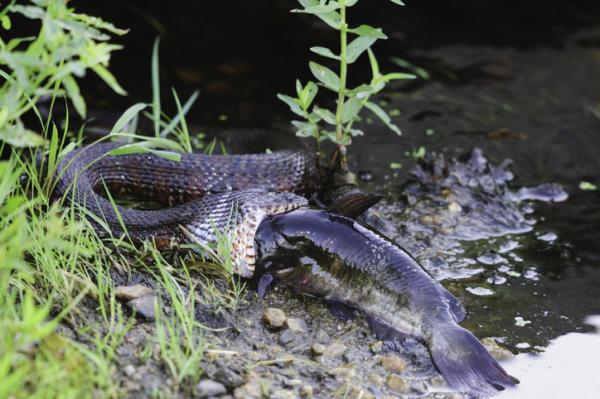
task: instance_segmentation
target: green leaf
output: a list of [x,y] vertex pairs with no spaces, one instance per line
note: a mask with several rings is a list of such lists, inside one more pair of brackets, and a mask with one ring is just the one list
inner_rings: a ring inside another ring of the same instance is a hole
[[6,30],[10,30],[12,25],[11,22],[11,20],[8,15],[2,15],[1,19],[0,17],[2,27]]
[[123,128],[127,124],[144,109],[148,106],[144,103],[137,103],[128,108],[121,116],[116,122],[111,130],[110,135],[117,134],[115,133],[120,133]]
[[389,81],[396,80],[411,80],[416,78],[416,76],[412,74],[402,73],[391,73],[384,75],[375,80],[375,83],[388,83]]
[[315,62],[310,62],[309,65],[311,71],[317,80],[324,84],[327,88],[336,92],[339,90],[340,80],[337,74],[330,69]]
[[313,81],[309,81],[305,87],[301,90],[299,97],[301,107],[306,111],[307,111],[315,97],[318,92],[318,87]]
[[346,0],[345,2],[345,6],[347,7],[351,7],[357,3],[359,1],[357,0]]
[[157,37],[154,42],[153,47],[151,63],[152,92],[152,116],[154,128],[155,136],[159,136],[161,112],[160,89],[159,62],[159,51],[160,37]]
[[147,142],[140,142],[142,143],[130,144],[126,145],[109,151],[108,154],[117,156],[120,155],[124,155],[144,153],[151,153],[166,159],[178,162],[181,160],[181,154],[176,152],[162,150],[158,150],[151,148],[147,148],[150,144]]
[[361,84],[361,85],[350,90],[346,92],[350,96],[354,96],[359,99],[363,99],[372,94],[376,91],[375,90],[371,85],[365,84]]
[[295,99],[287,95],[283,94],[277,94],[277,97],[282,101],[287,104],[292,112],[300,116],[304,116],[304,113],[298,103],[297,99]]
[[44,144],[44,139],[38,134],[30,130],[18,125],[11,126],[6,126],[0,129],[0,141],[3,141],[15,147],[35,147]]
[[579,185],[579,187],[581,190],[592,191],[597,190],[597,186],[595,184],[585,181],[581,181]]
[[[313,13],[328,25],[334,29],[339,30],[341,26],[341,17],[339,13],[335,10],[333,11],[318,13]],[[304,12],[309,7],[314,7],[320,4],[317,0],[299,0],[299,2],[305,9],[303,10],[292,10],[292,12]]]
[[369,36],[359,36],[350,43],[347,48],[346,57],[347,63],[350,64],[356,61],[357,58],[375,42],[377,38]]
[[318,126],[314,124],[308,122],[300,121],[292,121],[292,125],[296,127],[297,130],[296,135],[299,137],[316,137],[318,132]]
[[118,94],[123,95],[127,94],[125,90],[121,87],[114,76],[103,66],[99,64],[94,65],[90,68],[114,91]]
[[81,95],[79,87],[77,83],[74,78],[70,75],[63,76],[62,83],[68,96],[72,102],[76,110],[83,119],[86,115],[86,105],[84,100]]
[[379,68],[378,62],[372,50],[368,48],[368,54],[371,68],[372,72],[373,80],[377,79],[381,74]]
[[406,5],[400,0],[390,0],[392,3],[403,6]]
[[387,39],[387,37],[382,31],[380,28],[375,28],[371,26],[363,24],[356,28],[350,29],[348,31],[358,35],[360,36],[364,36],[373,37],[379,39]]
[[368,102],[364,105],[375,114],[381,121],[385,123],[388,128],[396,133],[396,134],[401,135],[401,131],[396,125],[391,122],[391,119],[387,113],[378,105],[372,102]]
[[315,106],[313,112],[321,118],[326,122],[330,124],[335,125],[336,123],[336,116],[330,111],[326,109],[318,107]]
[[346,123],[354,119],[357,115],[363,105],[361,101],[354,97],[350,97],[344,104],[342,116],[342,123]]
[[332,59],[339,60],[340,58],[339,56],[333,53],[330,49],[323,47],[311,47],[310,50],[315,53],[324,57]]

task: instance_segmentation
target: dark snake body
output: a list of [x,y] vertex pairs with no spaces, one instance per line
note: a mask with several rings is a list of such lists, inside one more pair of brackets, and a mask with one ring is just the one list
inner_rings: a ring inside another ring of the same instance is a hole
[[[53,194],[57,197],[65,196],[83,207],[99,233],[105,235],[119,236],[125,233],[135,241],[154,240],[159,248],[174,242],[179,243],[190,242],[209,245],[217,241],[217,237],[224,235],[231,240],[233,252],[231,256],[235,271],[245,277],[253,276],[255,260],[254,235],[262,218],[308,205],[305,195],[314,191],[316,179],[313,156],[307,152],[280,152],[246,155],[224,155],[182,154],[180,161],[172,161],[151,153],[110,156],[108,152],[119,147],[115,142],[91,145],[72,151],[58,164],[57,175],[58,181]],[[113,205],[105,196],[107,191],[112,194],[127,193],[165,205],[167,208],[156,210],[142,210]]]

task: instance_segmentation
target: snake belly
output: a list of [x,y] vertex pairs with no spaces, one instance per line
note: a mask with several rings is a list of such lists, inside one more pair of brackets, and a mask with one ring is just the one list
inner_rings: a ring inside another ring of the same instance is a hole
[[[181,161],[174,161],[148,153],[110,156],[110,151],[123,145],[116,143],[102,143],[87,146],[71,151],[59,163],[56,173],[57,180],[53,196],[75,202],[85,213],[100,236],[120,236],[126,234],[135,241],[153,240],[159,248],[175,243],[197,243],[201,245],[211,245],[224,235],[232,245],[231,258],[235,273],[245,277],[253,276],[256,260],[254,237],[259,224],[266,216],[282,213],[308,205],[305,196],[313,191],[316,183],[315,159],[311,153],[285,151],[261,154],[231,155],[181,154]],[[114,195],[126,193],[164,205],[165,209],[143,210],[115,205],[106,197],[107,193]]]

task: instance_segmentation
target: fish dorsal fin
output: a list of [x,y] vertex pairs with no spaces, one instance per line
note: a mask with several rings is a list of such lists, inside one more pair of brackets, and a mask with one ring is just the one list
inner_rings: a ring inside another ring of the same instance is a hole
[[353,190],[343,195],[335,200],[328,209],[330,212],[354,219],[363,214],[366,210],[370,208],[382,199],[383,195],[359,191],[361,190]]

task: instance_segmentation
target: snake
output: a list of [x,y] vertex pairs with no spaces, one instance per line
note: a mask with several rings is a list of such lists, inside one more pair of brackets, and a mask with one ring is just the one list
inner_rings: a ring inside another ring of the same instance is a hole
[[[183,153],[177,161],[150,152],[113,155],[124,144],[116,143],[95,143],[70,151],[57,165],[54,197],[67,199],[80,207],[100,235],[118,237],[124,234],[137,242],[152,240],[158,248],[187,243],[198,244],[202,247],[213,245],[221,238],[232,244],[230,254],[234,273],[244,277],[252,277],[256,263],[255,232],[265,216],[278,214],[309,205],[307,198],[318,184],[315,155],[308,151],[280,151],[259,154],[215,155],[196,153]],[[125,194],[159,203],[164,208],[147,210],[118,205],[111,199]]]
[[[232,245],[229,254],[234,273],[246,278],[260,277],[258,294],[262,296],[275,279],[304,294],[323,298],[345,318],[351,318],[357,310],[366,316],[372,329],[380,339],[395,341],[412,337],[427,346],[435,366],[454,390],[487,397],[499,390],[514,386],[517,381],[502,368],[473,334],[459,325],[467,313],[460,301],[429,274],[410,254],[378,232],[361,225],[347,213],[358,214],[373,203],[369,196],[350,195],[328,210],[310,208],[307,197],[316,191],[319,184],[315,155],[305,151],[288,151],[242,155],[214,155],[183,153],[179,160],[168,159],[154,152],[115,154],[121,143],[97,143],[71,151],[59,162],[56,173],[57,179],[54,195],[66,199],[79,206],[101,236],[127,236],[137,241],[152,240],[160,249],[174,244],[195,243],[205,248],[224,239]],[[112,195],[133,195],[163,205],[160,209],[138,209],[116,204]]]

